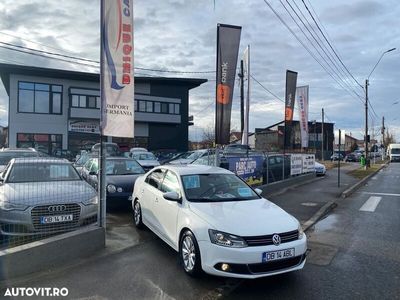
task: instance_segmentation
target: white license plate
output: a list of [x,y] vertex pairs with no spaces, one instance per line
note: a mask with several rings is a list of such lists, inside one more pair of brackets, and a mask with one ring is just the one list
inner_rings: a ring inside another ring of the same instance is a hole
[[73,215],[71,214],[67,215],[63,215],[49,216],[41,216],[40,218],[40,222],[41,224],[45,224],[56,223],[73,221]]
[[291,248],[287,249],[279,250],[275,251],[265,252],[262,254],[262,262],[267,262],[284,259],[292,257],[296,256],[295,255],[295,248]]

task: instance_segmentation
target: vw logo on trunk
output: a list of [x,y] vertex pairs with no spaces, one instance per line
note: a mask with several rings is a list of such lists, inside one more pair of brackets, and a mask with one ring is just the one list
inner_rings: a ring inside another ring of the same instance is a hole
[[49,206],[48,209],[49,212],[61,212],[66,210],[66,206],[64,205],[56,205],[52,206]]
[[279,235],[278,234],[274,234],[272,237],[273,244],[277,246],[279,246],[281,242],[281,239]]

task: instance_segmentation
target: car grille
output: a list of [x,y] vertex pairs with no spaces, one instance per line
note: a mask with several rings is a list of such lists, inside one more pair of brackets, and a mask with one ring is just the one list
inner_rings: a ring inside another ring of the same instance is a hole
[[[260,246],[273,245],[273,243],[272,238],[273,234],[270,235],[242,237],[247,243],[248,246]],[[277,234],[279,235],[281,239],[281,243],[285,243],[297,240],[299,236],[299,234],[298,230],[282,233]]]
[[[60,212],[51,212],[48,210],[49,206],[53,206],[54,205],[37,206],[32,209],[31,215],[33,226],[35,230],[44,231],[49,230],[47,231],[67,230],[72,229],[78,226],[80,216],[81,208],[78,204],[64,204],[66,207],[66,209]],[[46,224],[40,224],[40,217],[45,216],[65,215],[68,214],[73,214],[73,221],[56,223]]]
[[248,268],[250,272],[254,274],[261,273],[265,273],[270,272],[277,271],[289,268],[294,267],[301,264],[305,257],[304,256],[299,256],[282,260],[274,261],[265,263],[249,264],[248,263]]

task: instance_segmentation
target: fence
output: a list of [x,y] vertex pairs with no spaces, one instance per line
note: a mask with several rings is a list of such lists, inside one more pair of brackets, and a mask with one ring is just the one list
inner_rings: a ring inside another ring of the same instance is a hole
[[42,157],[35,150],[18,150],[25,155],[14,155],[19,157],[11,159],[1,174],[0,181],[0,207],[1,245],[2,249],[18,245],[54,235],[78,229],[84,226],[96,224],[98,212],[98,199],[96,189],[80,177],[77,171],[70,162],[65,159]]

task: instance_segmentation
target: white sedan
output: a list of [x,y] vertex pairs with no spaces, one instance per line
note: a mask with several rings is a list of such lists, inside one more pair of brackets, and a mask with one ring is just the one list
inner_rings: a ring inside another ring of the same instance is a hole
[[302,269],[305,263],[307,252],[307,240],[298,221],[279,207],[260,196],[261,190],[254,190],[232,172],[221,168],[197,165],[178,166],[166,165],[154,169],[137,179],[134,188],[132,205],[135,225],[140,229],[144,224],[175,250],[179,253],[180,260],[185,271],[190,275],[197,275],[203,271],[215,275],[240,278],[258,278]]

